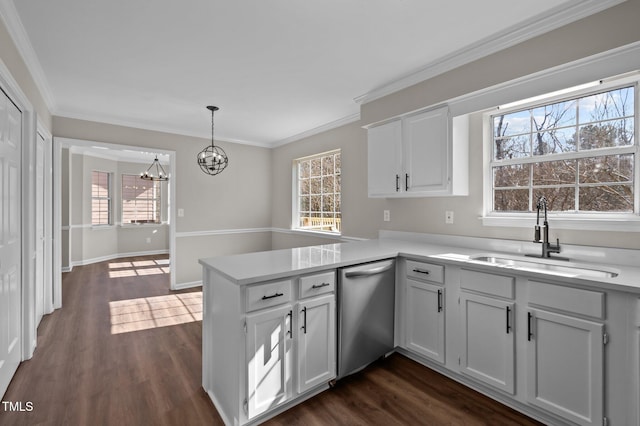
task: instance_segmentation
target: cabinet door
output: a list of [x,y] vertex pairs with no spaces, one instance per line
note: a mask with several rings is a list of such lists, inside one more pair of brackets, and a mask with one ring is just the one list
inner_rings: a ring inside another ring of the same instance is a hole
[[447,192],[449,181],[451,149],[448,108],[444,107],[404,118],[404,133],[405,173],[403,180],[404,189],[408,192]]
[[335,296],[332,294],[303,301],[298,304],[298,323],[297,327],[298,357],[298,392],[302,393],[319,384],[328,382],[336,377],[336,319]]
[[514,394],[515,376],[515,370],[514,307],[514,303],[463,292],[460,297],[463,332],[463,340],[461,360],[461,371],[466,374],[503,391]]
[[563,417],[579,425],[590,425],[603,424],[603,325],[598,323],[567,316],[534,309],[530,309],[528,313],[527,386],[527,398],[530,403]]
[[443,363],[445,359],[445,334],[444,287],[408,279],[406,290],[406,336],[405,345],[407,349]]
[[[290,398],[292,394],[291,376],[292,358],[292,308],[290,304],[281,307],[260,311],[247,316],[247,354],[247,413],[249,419],[274,407]],[[217,342],[217,344],[224,344],[224,342]]]
[[397,120],[385,124],[368,129],[368,195],[371,197],[381,197],[397,194],[401,187],[402,138],[401,120]]

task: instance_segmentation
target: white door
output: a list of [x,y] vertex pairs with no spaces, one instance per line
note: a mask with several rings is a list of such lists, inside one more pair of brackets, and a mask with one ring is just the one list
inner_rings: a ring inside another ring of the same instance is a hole
[[22,119],[20,110],[0,90],[0,395],[4,394],[12,377],[20,362],[21,356],[21,263],[22,259],[21,230],[21,157],[22,137],[21,133]]
[[282,307],[264,310],[247,316],[247,398],[247,410],[249,419],[267,411],[290,398],[292,394],[291,376],[292,364],[292,308],[290,304]]
[[444,301],[444,287],[408,279],[406,297],[406,348],[427,357],[443,363],[445,359],[445,324]]
[[336,377],[336,322],[335,297],[334,294],[303,301],[298,305],[298,324],[297,328],[298,354],[298,392],[302,393],[322,383],[326,383]]
[[600,425],[603,421],[604,386],[603,381],[604,367],[603,324],[539,310],[531,309],[528,313],[529,329],[527,361],[527,401],[580,425]]
[[405,157],[405,189],[409,192],[444,191],[449,186],[449,165],[450,155],[448,108],[445,107],[406,117],[404,129]]
[[515,389],[515,349],[513,303],[468,293],[461,292],[461,306],[463,333],[463,350],[461,358],[461,368],[463,372],[487,384],[509,393],[513,394]]
[[401,175],[402,159],[402,129],[400,120],[396,120],[379,126],[368,129],[368,195],[371,197],[380,197],[395,194],[403,190],[404,179]]
[[45,217],[44,213],[45,203],[44,183],[45,175],[45,139],[38,133],[36,145],[36,201],[35,205],[36,209],[36,241],[35,250],[36,254],[35,265],[35,303],[36,327],[40,322],[44,313],[45,301],[45,261],[44,257],[45,253]]

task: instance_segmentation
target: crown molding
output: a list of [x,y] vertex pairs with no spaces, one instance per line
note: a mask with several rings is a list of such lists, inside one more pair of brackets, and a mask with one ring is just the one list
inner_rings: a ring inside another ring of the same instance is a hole
[[360,120],[360,112],[355,113],[322,125],[275,142],[268,145],[272,148],[274,148],[298,141],[302,139],[346,125]]
[[10,36],[34,81],[49,111],[52,113],[56,110],[56,102],[45,74],[34,50],[14,4],[12,0],[0,0],[0,16]]
[[461,66],[518,44],[525,41],[627,1],[628,0],[574,0],[530,19],[516,26],[511,27],[491,36],[476,42],[441,58],[412,73],[408,74],[355,98],[354,101],[359,104],[365,104],[429,79]]

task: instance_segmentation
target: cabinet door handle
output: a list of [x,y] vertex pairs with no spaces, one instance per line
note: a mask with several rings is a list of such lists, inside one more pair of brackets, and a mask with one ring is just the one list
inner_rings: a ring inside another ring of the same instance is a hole
[[532,335],[533,337],[532,328],[532,318],[533,316],[531,312],[529,312],[527,313],[528,317],[528,325],[527,323],[528,331],[528,341],[531,341]]
[[292,311],[291,309],[287,315],[289,318],[289,327],[288,334],[291,339],[292,337]]
[[400,187],[399,184],[399,180],[400,178],[398,174],[396,174],[396,192],[399,192]]
[[441,312],[443,308],[442,303],[442,294],[443,294],[441,289],[438,289],[437,293],[438,301],[438,312]]
[[506,308],[506,333],[509,334],[511,330],[510,318],[511,316],[511,309],[508,305]]
[[314,284],[312,285],[312,289],[316,289],[321,288],[327,286],[331,285],[329,284],[331,283],[324,283],[318,284]]
[[405,175],[405,191],[408,191],[409,187],[409,176],[407,172]]
[[426,270],[418,269],[419,268],[414,268],[413,271],[414,272],[423,274],[428,275],[430,274],[430,271]]
[[282,296],[285,294],[276,292],[275,294],[268,296],[266,296],[266,295],[262,297],[262,300],[266,300]]
[[303,316],[303,324],[302,329],[304,330],[304,334],[306,334],[307,330],[307,309],[305,306],[302,310]]

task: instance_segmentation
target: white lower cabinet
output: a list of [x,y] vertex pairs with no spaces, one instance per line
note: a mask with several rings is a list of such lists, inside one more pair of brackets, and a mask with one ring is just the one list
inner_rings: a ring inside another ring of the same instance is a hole
[[247,335],[246,345],[247,375],[247,408],[248,417],[252,418],[273,408],[292,397],[292,340],[291,336],[292,328],[292,305],[286,305],[281,307],[261,311],[248,315],[246,319]]
[[298,393],[303,393],[320,384],[328,382],[336,377],[336,321],[335,296],[332,294],[327,296],[317,297],[298,303],[298,316],[297,339],[298,348],[297,356],[298,376],[297,374]]
[[461,291],[460,301],[462,325],[462,350],[460,358],[460,366],[462,372],[500,390],[513,394],[515,389],[515,335],[513,325],[514,303]]
[[604,351],[603,340],[604,324],[537,309],[528,309],[528,342],[526,376],[527,384],[527,399],[530,403],[580,425],[601,425],[603,421],[604,383]]
[[445,333],[444,288],[440,285],[436,285],[407,278],[406,295],[406,327],[405,348],[442,363],[445,361]]

